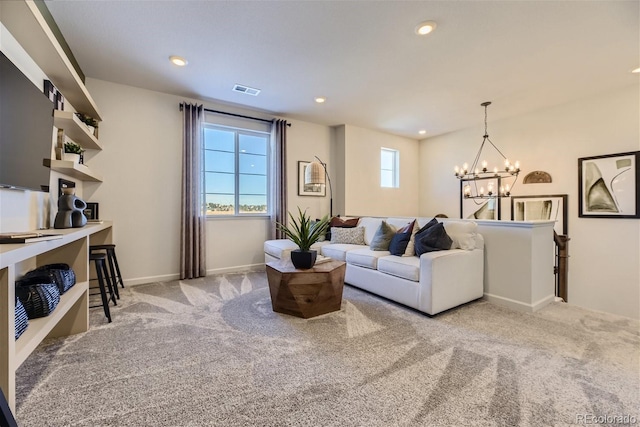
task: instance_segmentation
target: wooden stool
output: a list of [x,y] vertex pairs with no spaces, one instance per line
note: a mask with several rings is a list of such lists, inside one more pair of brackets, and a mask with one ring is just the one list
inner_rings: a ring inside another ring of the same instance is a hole
[[[112,300],[117,305],[108,273],[106,267],[107,256],[103,253],[93,253],[89,255],[89,260],[94,262],[97,276],[97,280],[102,302],[102,306],[109,323],[112,321],[109,306],[109,300]],[[109,287],[110,296],[108,299],[106,288]],[[100,305],[94,305],[89,308],[100,307]],[[89,295],[98,295],[89,293]],[[104,285],[106,281],[107,286]]]
[[91,245],[89,249],[90,249],[90,253],[99,253],[103,251],[107,256],[108,265],[109,265],[111,283],[113,284],[115,293],[118,300],[120,298],[118,288],[118,283],[124,289],[124,284],[118,263],[115,251],[115,244],[103,244],[101,245]]

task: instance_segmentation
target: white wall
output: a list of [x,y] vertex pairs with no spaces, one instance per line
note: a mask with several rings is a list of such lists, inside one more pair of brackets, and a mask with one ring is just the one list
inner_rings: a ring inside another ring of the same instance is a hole
[[[418,184],[418,163],[419,145],[416,140],[387,134],[371,130],[348,125],[343,125],[336,131],[340,138],[336,144],[337,149],[344,158],[344,181],[338,184],[342,187],[344,196],[344,209],[341,213],[350,216],[417,216],[419,203]],[[380,183],[380,151],[382,147],[398,150],[400,158],[400,169],[399,188],[381,188]]]
[[[578,183],[577,158],[640,150],[640,99],[638,85],[618,91],[506,120],[492,122],[489,115],[489,133],[493,142],[512,160],[519,159],[523,169],[522,177],[533,170],[542,170],[551,173],[554,182],[547,184],[517,184],[513,194],[521,195],[568,194],[569,274],[568,301],[572,304],[635,318],[640,318],[640,219],[599,219],[578,217]],[[431,216],[441,211],[451,217],[459,217],[459,183],[453,174],[453,166],[464,161],[471,163],[482,140],[483,129],[481,124],[477,127],[427,139],[420,143],[420,216]],[[503,201],[502,219],[510,220],[510,202]]]
[[[104,176],[103,184],[85,183],[85,200],[100,203],[100,217],[114,221],[114,239],[118,247],[118,256],[125,279],[134,284],[178,278],[179,258],[180,197],[182,138],[182,120],[179,105],[185,98],[87,78],[87,86],[103,116],[99,134],[104,150],[88,161],[92,168]],[[270,222],[266,218],[216,219],[207,220],[207,268],[210,273],[254,268],[265,262],[262,247],[264,240],[269,238]],[[329,157],[330,127],[293,120],[288,132],[287,158],[288,164],[289,209],[304,208],[314,217],[328,212],[329,198],[297,197],[297,160],[311,160],[315,154],[324,160]],[[274,116],[206,102],[205,107],[269,119]]]

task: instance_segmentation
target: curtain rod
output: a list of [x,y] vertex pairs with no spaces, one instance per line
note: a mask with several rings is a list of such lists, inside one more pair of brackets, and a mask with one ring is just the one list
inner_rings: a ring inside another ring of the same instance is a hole
[[[204,108],[204,111],[212,113],[232,116],[242,118],[259,121],[270,123],[272,123],[272,120],[264,119],[243,115],[232,113]],[[183,111],[183,103],[180,103],[180,111]],[[287,123],[287,127],[291,127],[291,123]]]

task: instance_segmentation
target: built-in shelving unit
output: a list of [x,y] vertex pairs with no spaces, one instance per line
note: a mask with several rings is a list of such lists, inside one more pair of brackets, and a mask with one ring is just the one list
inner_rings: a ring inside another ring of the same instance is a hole
[[80,145],[85,149],[102,150],[102,147],[98,139],[90,132],[86,126],[73,112],[58,110],[54,110],[54,126],[59,129],[64,129],[64,133],[75,142]]
[[19,1],[0,1],[0,14],[3,24],[35,62],[45,73],[66,99],[77,111],[88,115],[99,121],[102,120],[98,108],[80,77],[69,60],[62,47],[51,30],[42,14],[33,0],[23,0]]
[[102,182],[102,177],[92,171],[85,165],[76,163],[72,161],[68,161],[49,159],[43,159],[43,164],[55,171],[69,176],[83,181]]

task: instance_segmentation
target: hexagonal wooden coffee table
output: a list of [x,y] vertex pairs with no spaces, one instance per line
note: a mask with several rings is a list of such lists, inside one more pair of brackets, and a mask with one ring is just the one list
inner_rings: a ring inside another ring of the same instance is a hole
[[304,270],[296,269],[290,261],[280,261],[267,263],[266,268],[271,297],[273,311],[304,318],[309,318],[331,312],[340,310],[341,306],[346,265],[344,262],[334,260],[315,265],[312,269]]

